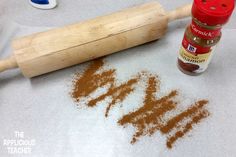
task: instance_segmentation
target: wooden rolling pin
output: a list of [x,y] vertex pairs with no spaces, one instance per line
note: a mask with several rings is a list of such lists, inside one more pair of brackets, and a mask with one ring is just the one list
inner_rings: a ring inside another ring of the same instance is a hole
[[31,35],[14,40],[12,45],[14,50],[13,55],[7,59],[0,61],[0,72],[19,67],[24,75],[24,76],[29,78],[57,70],[64,68],[90,60],[129,48],[161,38],[165,33],[169,22],[178,19],[190,16],[191,12],[191,4],[178,8],[175,10],[167,13],[158,2],[150,2],[145,4],[131,8],[126,9],[109,15],[98,17],[94,19],[79,23]]

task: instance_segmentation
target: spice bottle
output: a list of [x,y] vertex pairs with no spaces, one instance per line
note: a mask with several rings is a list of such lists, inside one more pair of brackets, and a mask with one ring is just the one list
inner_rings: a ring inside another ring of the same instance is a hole
[[180,49],[178,57],[178,66],[181,71],[186,74],[192,75],[196,75],[200,74],[206,70],[211,59],[214,48],[221,38],[221,29],[224,24],[228,21],[233,11],[234,7],[234,0],[194,0],[192,8],[192,20],[191,24],[187,26],[182,43],[181,49]]

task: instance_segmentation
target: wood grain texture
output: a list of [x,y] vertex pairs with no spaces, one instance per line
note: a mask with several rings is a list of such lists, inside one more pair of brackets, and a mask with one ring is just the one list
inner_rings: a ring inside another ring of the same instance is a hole
[[0,72],[1,72],[11,69],[17,68],[18,66],[16,59],[14,56],[11,56],[3,60],[0,60]]
[[17,62],[24,76],[29,77],[33,77],[70,66],[99,57],[123,50],[135,46],[158,39],[164,35],[166,31],[168,20],[165,12],[158,2],[151,2],[146,4],[127,9],[110,15],[100,17],[80,23],[67,26],[45,32],[35,34],[14,40],[13,44],[14,52]]
[[57,70],[81,63],[87,61],[103,56],[107,55],[139,45],[161,38],[166,33],[168,22],[178,19],[186,17],[191,15],[191,4],[180,7],[168,13],[162,7],[158,2],[154,1],[141,5],[123,10],[109,15],[98,17],[97,18],[44,32],[34,34],[24,37],[16,39],[13,41],[12,45],[14,49],[14,55],[8,59],[0,61],[0,72],[10,69],[19,67],[24,75],[29,78]]
[[171,21],[172,21],[186,17],[189,17],[191,13],[192,5],[193,4],[187,4],[185,5],[180,7],[172,11],[171,11],[167,14],[168,18],[169,23]]

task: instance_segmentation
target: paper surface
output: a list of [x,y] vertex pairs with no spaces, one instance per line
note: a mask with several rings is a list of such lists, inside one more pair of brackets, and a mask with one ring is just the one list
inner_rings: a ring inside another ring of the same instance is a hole
[[[16,139],[15,131],[24,132],[24,139],[35,139],[35,144],[32,148],[32,152],[29,156],[37,157],[42,156],[52,156],[111,157],[115,156],[120,157],[139,157],[144,156],[155,157],[159,156],[164,157],[174,156],[178,157],[185,156],[197,157],[201,156],[214,157],[219,156],[232,157],[236,155],[236,127],[235,123],[236,115],[236,62],[235,46],[236,35],[235,14],[229,24],[224,27],[222,39],[216,50],[208,70],[202,75],[195,77],[188,76],[181,73],[176,66],[177,55],[183,36],[185,25],[191,20],[187,19],[171,23],[168,32],[165,37],[155,42],[134,48],[106,57],[107,66],[117,69],[117,79],[122,82],[128,79],[135,74],[143,70],[147,70],[160,76],[161,82],[161,91],[163,95],[173,89],[179,89],[182,99],[193,101],[200,99],[207,99],[211,102],[207,107],[211,115],[192,130],[182,139],[178,140],[175,146],[169,151],[165,145],[165,138],[159,133],[142,138],[135,144],[131,146],[130,141],[135,130],[131,125],[125,128],[118,126],[117,121],[122,115],[141,105],[142,92],[137,91],[122,103],[122,108],[118,105],[112,109],[108,118],[104,118],[105,101],[93,108],[88,108],[84,105],[77,106],[70,96],[74,72],[82,72],[89,63],[83,64],[34,78],[30,80],[23,77],[18,69],[0,73],[0,156],[10,156],[3,140]],[[11,53],[10,41],[15,37],[24,35],[75,22],[105,14],[130,6],[146,2],[142,0],[125,0],[115,1],[111,0],[91,1],[80,1],[72,2],[68,0],[59,1],[59,6],[54,10],[44,11],[33,8],[25,1],[1,0],[0,13],[0,58],[4,58]],[[172,9],[188,2],[187,0],[178,2],[159,0],[165,8]],[[14,156],[25,156],[20,153]]]

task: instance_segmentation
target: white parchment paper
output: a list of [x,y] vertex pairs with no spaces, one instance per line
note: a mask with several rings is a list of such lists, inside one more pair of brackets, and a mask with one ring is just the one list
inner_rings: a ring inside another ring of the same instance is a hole
[[[169,151],[165,145],[165,139],[159,132],[150,137],[141,138],[135,145],[131,145],[130,141],[135,130],[131,125],[125,129],[117,125],[117,120],[124,114],[142,105],[141,103],[142,91],[137,91],[122,103],[122,107],[117,106],[112,109],[108,118],[104,117],[106,102],[99,103],[96,107],[87,109],[85,104],[77,107],[69,95],[71,88],[72,75],[76,72],[81,72],[89,63],[83,64],[38,77],[29,80],[23,77],[18,69],[0,73],[0,157],[11,156],[7,151],[4,140],[15,139],[15,131],[24,132],[24,139],[35,139],[35,144],[32,148],[32,153],[28,156],[37,157],[45,156],[82,157],[140,157],[144,156],[153,157],[180,157],[184,156],[199,157],[232,157],[236,156],[236,113],[236,55],[235,51],[236,31],[236,17],[234,13],[229,24],[224,27],[222,39],[216,51],[208,70],[202,75],[193,77],[182,74],[177,68],[176,59],[186,25],[191,19],[186,19],[170,23],[167,35],[160,40],[106,57],[106,65],[117,69],[117,79],[123,82],[138,72],[147,70],[160,76],[161,82],[161,91],[164,95],[172,89],[178,89],[183,100],[209,99],[210,103],[207,108],[212,115],[198,125],[182,139],[178,140],[174,148]],[[96,1],[90,0],[82,1],[59,0],[59,5],[56,9],[47,11],[35,9],[28,4],[27,0],[0,0],[0,59],[8,56],[12,50],[9,42],[15,37],[21,36],[80,21],[116,11],[123,8],[146,2],[148,0],[100,0]],[[158,1],[168,10],[172,9],[183,4],[191,2],[187,0],[176,1],[168,0]],[[20,153],[14,156],[25,156]]]

